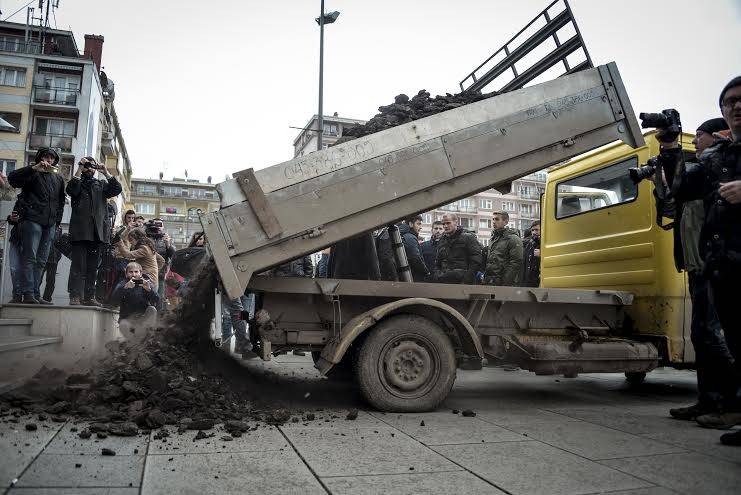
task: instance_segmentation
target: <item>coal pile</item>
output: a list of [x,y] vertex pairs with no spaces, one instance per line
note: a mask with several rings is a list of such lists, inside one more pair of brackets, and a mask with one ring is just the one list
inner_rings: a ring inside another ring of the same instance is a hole
[[436,95],[433,99],[428,91],[423,89],[411,98],[404,94],[396,95],[394,103],[377,108],[379,112],[364,125],[358,125],[344,130],[343,135],[334,145],[371,134],[406,123],[482,100],[496,95],[497,93],[464,92],[457,94]]

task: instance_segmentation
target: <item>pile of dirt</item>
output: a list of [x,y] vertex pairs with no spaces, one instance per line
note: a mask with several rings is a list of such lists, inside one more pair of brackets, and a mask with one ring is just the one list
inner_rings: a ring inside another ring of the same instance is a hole
[[343,135],[334,145],[371,134],[393,127],[482,100],[496,95],[497,93],[464,92],[457,94],[436,95],[433,99],[428,91],[423,89],[411,98],[404,94],[397,95],[392,104],[378,107],[378,113],[363,125],[357,125],[344,130]]

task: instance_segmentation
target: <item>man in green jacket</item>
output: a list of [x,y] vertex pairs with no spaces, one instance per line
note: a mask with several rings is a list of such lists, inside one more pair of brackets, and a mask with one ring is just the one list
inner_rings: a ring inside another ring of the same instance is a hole
[[507,227],[509,217],[508,212],[494,212],[493,219],[493,225],[494,229],[491,236],[484,277],[484,284],[500,286],[514,286],[518,284],[523,262],[523,243],[517,231]]

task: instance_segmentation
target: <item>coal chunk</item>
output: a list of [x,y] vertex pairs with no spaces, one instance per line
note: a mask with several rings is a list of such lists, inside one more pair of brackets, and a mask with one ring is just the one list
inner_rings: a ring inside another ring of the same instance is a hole
[[187,423],[187,429],[194,430],[209,430],[213,428],[215,424],[213,420],[205,419],[197,419]]
[[25,425],[25,429],[28,431],[36,431],[38,428],[36,424],[34,423],[28,423]]
[[102,448],[101,453],[104,456],[115,456],[116,454],[117,453],[113,450],[108,448]]
[[475,417],[476,415],[476,414],[473,410],[467,409],[462,411],[462,416],[467,417]]
[[128,422],[124,422],[126,423],[112,425],[109,431],[111,435],[116,436],[127,436],[125,437],[136,436],[138,433],[138,427],[134,423]]
[[353,409],[349,411],[346,416],[346,420],[356,420],[358,416],[359,411],[357,409]]

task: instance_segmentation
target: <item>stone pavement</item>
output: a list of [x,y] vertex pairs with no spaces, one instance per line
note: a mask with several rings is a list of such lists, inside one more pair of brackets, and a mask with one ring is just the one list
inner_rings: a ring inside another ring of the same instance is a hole
[[[17,481],[6,493],[17,495],[105,494],[109,495],[239,493],[364,494],[368,493],[509,494],[520,495],[609,493],[613,495],[741,494],[741,449],[719,445],[719,432],[668,418],[668,407],[692,403],[695,395],[695,373],[666,369],[653,372],[642,387],[630,388],[621,375],[583,375],[577,378],[541,377],[525,372],[486,367],[483,371],[460,371],[453,393],[438,411],[424,414],[387,414],[364,409],[352,384],[319,378],[308,357],[283,356],[273,363],[246,362],[244,375],[265,393],[283,399],[298,421],[277,427],[251,422],[256,429],[227,442],[220,425],[212,438],[194,441],[195,431],[158,440],[151,436],[81,440],[73,429],[81,425],[40,422],[38,431],[26,432],[23,423],[0,422],[0,477],[4,491],[15,477]],[[349,408],[362,408],[356,421],[344,419]],[[453,410],[474,409],[476,417],[464,417]],[[103,446],[115,450],[116,456],[100,456]],[[307,412],[315,413],[314,421],[304,419]]]

